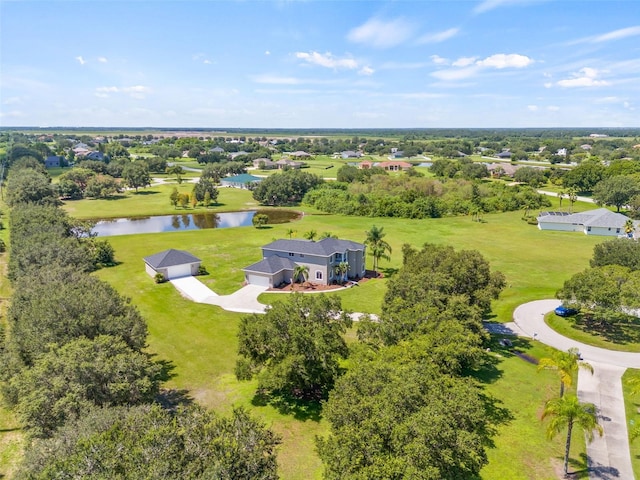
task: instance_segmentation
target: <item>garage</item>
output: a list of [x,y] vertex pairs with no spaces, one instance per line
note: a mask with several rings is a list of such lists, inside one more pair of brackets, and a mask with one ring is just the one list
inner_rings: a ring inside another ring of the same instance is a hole
[[150,276],[154,278],[159,274],[166,280],[194,275],[197,275],[201,264],[201,260],[188,252],[174,249],[170,249],[144,258],[145,266],[145,270]]
[[268,276],[264,276],[260,275],[253,273],[255,274],[247,274],[246,276],[246,280],[248,284],[257,285],[259,286],[270,287],[270,277]]

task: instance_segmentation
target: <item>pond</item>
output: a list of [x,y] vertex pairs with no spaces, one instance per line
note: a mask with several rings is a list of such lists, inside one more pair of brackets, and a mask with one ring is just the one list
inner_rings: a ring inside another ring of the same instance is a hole
[[268,224],[281,224],[295,220],[301,216],[299,212],[288,210],[252,210],[248,211],[215,213],[180,214],[159,216],[109,219],[97,221],[93,231],[100,237],[146,233],[156,233],[213,228],[228,228],[246,226],[251,226],[253,217],[257,213],[266,214],[269,218]]

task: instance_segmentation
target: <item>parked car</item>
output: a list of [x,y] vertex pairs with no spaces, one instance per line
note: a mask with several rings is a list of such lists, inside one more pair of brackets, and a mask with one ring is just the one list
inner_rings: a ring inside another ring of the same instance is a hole
[[562,317],[567,317],[575,315],[578,313],[578,310],[573,308],[567,307],[561,305],[561,306],[557,307],[554,311],[555,314]]

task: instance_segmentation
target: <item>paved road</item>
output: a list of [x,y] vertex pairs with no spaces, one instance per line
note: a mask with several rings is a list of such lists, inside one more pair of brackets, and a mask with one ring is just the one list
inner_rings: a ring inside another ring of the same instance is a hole
[[[556,192],[547,191],[543,190],[537,190],[537,193],[548,196],[557,197],[558,197],[558,193]],[[588,197],[581,196],[577,196],[576,198],[578,202],[579,201],[589,203],[595,203],[595,202],[592,198]],[[566,199],[566,194],[565,197]]]
[[565,351],[572,347],[577,347],[582,355],[583,359],[592,365],[594,369],[593,375],[581,368],[578,377],[578,398],[595,404],[604,430],[604,435],[587,445],[587,453],[589,469],[589,478],[601,480],[618,479],[634,479],[629,449],[627,423],[625,412],[621,378],[627,368],[640,368],[640,354],[607,350],[580,343],[562,336],[549,327],[544,321],[544,316],[560,304],[558,300],[543,300],[520,305],[514,312],[514,323],[506,325],[502,328],[515,334],[525,334],[557,349]]

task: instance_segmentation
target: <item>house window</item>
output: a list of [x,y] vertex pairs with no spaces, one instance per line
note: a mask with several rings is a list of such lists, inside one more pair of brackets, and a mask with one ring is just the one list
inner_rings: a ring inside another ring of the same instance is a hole
[[591,226],[588,226],[587,229],[588,232],[592,231],[591,230]]
[[304,258],[304,254],[300,254],[300,257],[303,258]]
[[293,255],[295,254],[290,252],[287,254],[291,257],[295,256]]
[[323,279],[323,275],[322,271],[316,271],[315,276],[316,280],[321,280]]
[[616,230],[616,234],[617,232],[619,235],[620,231],[620,228],[617,228]]

